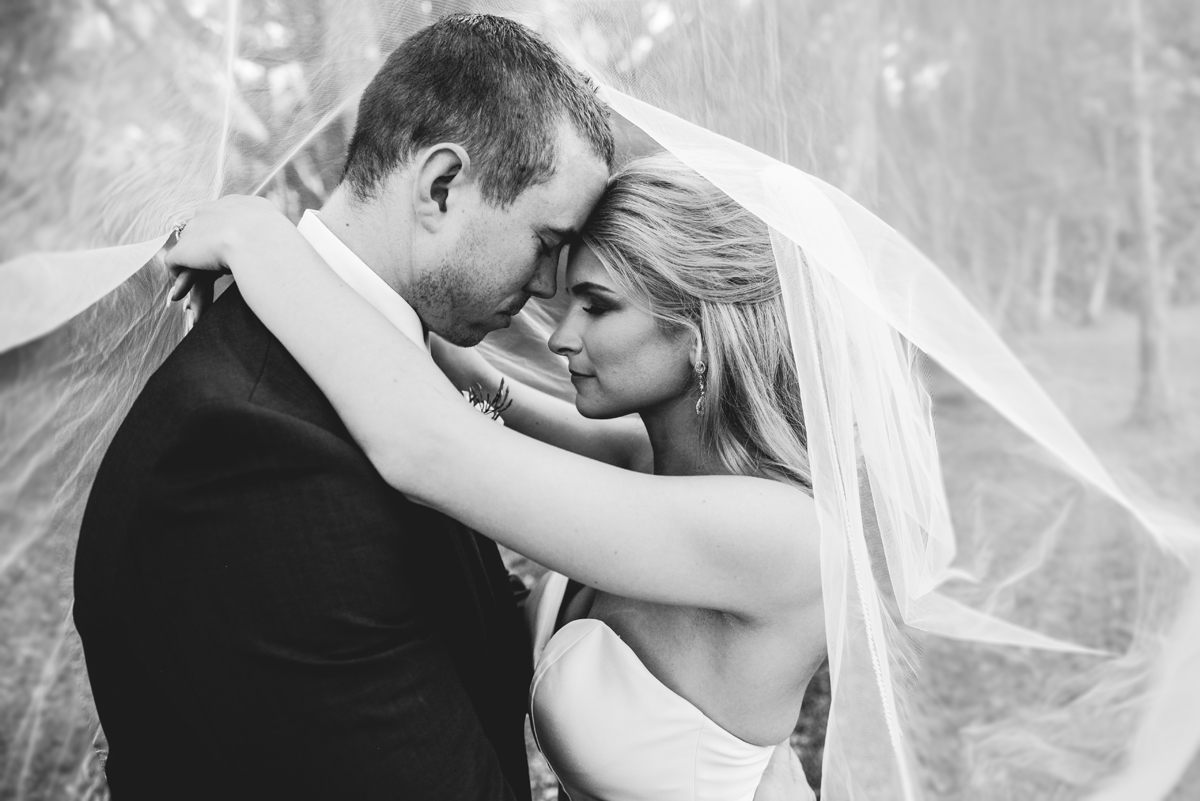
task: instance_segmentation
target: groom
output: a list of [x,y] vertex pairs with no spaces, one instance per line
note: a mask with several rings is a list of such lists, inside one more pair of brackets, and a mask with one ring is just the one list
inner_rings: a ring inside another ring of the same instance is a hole
[[[529,799],[523,733],[530,660],[505,569],[494,544],[440,514],[414,504],[384,484],[319,390],[231,288],[215,304],[144,388],[105,456],[88,501],[77,552],[75,617],[99,714],[111,748],[105,772],[115,800],[173,798]],[[429,329],[463,346],[506,324],[530,296],[553,296],[557,256],[601,194],[612,164],[613,142],[605,111],[586,80],[523,26],[494,16],[456,16],[441,20],[404,42],[365,90],[341,185],[319,215],[307,214],[300,229],[335,271],[407,335],[421,342]]]

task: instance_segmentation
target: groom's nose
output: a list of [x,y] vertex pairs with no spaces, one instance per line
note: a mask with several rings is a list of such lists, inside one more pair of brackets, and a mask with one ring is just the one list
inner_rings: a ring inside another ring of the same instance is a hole
[[557,260],[548,255],[539,257],[535,272],[524,288],[528,294],[543,299],[549,299],[555,296],[557,289],[556,277],[557,273]]

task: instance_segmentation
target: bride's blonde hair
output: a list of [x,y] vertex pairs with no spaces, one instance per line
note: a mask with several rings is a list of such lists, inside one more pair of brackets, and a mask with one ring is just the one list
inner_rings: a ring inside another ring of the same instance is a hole
[[797,377],[771,241],[766,225],[690,168],[666,153],[638,158],[617,172],[586,226],[582,238],[632,301],[648,310],[670,330],[689,330],[700,339],[707,368],[705,401],[701,413],[702,439],[732,473],[773,478],[811,490],[806,434]]

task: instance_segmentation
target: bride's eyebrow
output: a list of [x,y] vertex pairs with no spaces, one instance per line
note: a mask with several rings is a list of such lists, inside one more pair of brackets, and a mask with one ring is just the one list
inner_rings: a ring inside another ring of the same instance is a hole
[[585,281],[570,285],[567,290],[570,295],[586,294],[607,296],[611,298],[616,298],[616,293],[605,286]]

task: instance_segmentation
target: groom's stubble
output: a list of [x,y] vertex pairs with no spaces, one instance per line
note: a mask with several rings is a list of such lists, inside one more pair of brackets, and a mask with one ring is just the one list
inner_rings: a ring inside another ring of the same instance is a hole
[[492,331],[507,327],[513,315],[520,311],[531,295],[521,290],[516,297],[506,297],[496,273],[489,269],[486,244],[473,232],[464,237],[458,248],[433,269],[417,275],[407,290],[406,299],[429,329],[451,343],[461,347],[473,347]]

